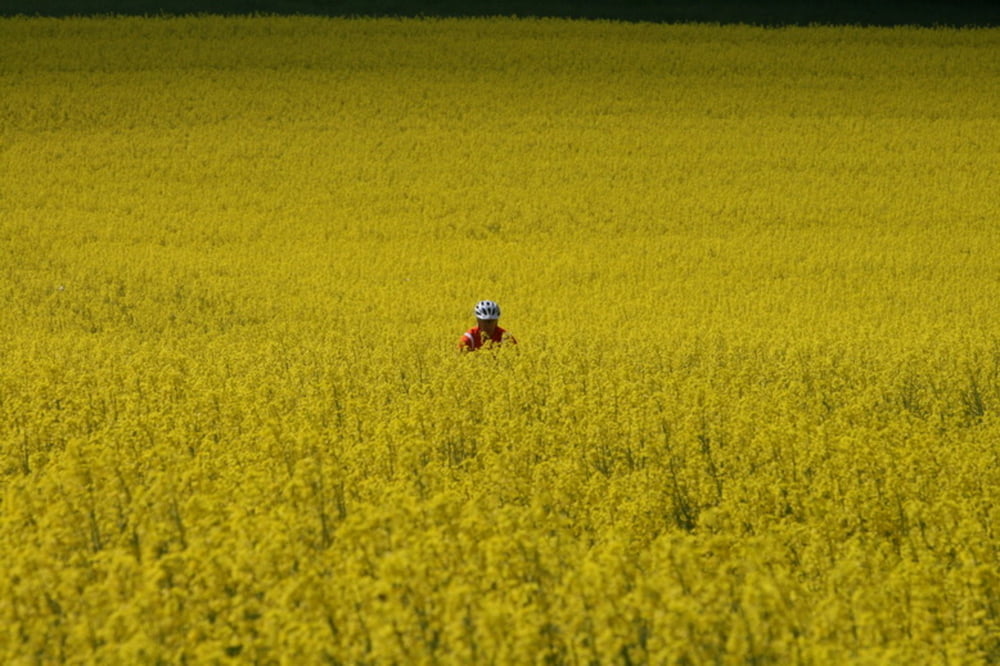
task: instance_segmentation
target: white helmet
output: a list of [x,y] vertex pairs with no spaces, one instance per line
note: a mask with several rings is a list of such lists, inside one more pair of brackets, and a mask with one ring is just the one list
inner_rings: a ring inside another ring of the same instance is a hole
[[499,319],[500,315],[500,308],[495,302],[488,300],[482,300],[474,307],[474,314],[477,319],[490,320]]

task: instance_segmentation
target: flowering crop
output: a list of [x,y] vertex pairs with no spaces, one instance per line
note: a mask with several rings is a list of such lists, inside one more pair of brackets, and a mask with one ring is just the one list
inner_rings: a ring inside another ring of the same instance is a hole
[[[1000,154],[1000,32],[992,30],[749,27],[503,19],[429,20],[195,17],[0,20],[0,480],[0,660],[5,662],[486,663],[994,663],[1000,659],[1000,336],[1000,237],[996,155]],[[497,299],[518,346],[462,355],[454,350],[476,300]]]

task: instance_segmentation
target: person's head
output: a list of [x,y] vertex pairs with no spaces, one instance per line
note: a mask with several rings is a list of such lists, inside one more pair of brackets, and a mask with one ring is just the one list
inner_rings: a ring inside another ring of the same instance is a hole
[[489,334],[492,334],[496,328],[498,320],[500,316],[500,308],[495,302],[488,300],[478,302],[474,309],[474,314],[477,320],[478,327]]

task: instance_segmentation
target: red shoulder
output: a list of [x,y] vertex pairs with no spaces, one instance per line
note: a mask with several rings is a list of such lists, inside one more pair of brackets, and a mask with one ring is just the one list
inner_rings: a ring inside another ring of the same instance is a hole
[[466,331],[461,337],[458,343],[459,347],[470,347],[475,348],[478,337],[478,327],[473,327]]

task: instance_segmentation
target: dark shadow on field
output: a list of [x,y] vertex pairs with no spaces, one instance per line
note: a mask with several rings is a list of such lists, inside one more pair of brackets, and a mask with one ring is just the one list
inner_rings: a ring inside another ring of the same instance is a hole
[[490,16],[551,17],[617,20],[621,21],[739,23],[770,26],[824,24],[887,26],[896,25],[979,27],[1000,27],[1000,2],[993,0],[917,0],[908,2],[868,0],[748,0],[621,0],[617,2],[598,0],[419,0],[0,0],[0,16],[158,15],[218,14],[231,15],[262,14],[336,16],[425,16],[429,17]]

